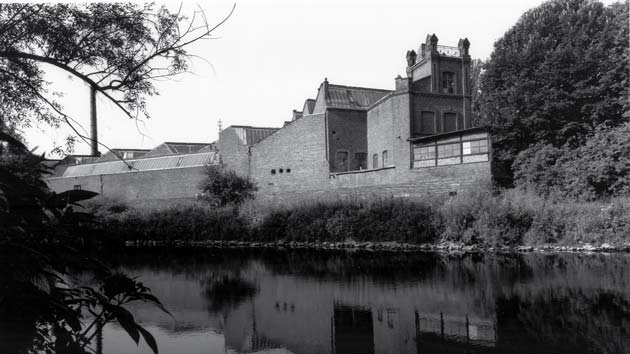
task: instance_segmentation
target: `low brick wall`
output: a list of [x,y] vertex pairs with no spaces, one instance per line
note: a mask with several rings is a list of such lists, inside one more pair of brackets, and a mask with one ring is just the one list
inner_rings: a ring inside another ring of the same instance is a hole
[[457,191],[480,184],[491,183],[491,177],[490,162],[482,162],[457,165],[412,169],[402,169],[391,167],[379,169],[335,174],[330,175],[329,188],[297,191],[287,191],[271,193],[266,191],[257,192],[257,199],[270,205],[282,205],[288,203],[295,203],[304,200],[331,200],[349,198],[365,199],[372,197],[386,197],[423,198],[429,195],[442,195]]
[[456,191],[466,186],[482,182],[491,182],[491,175],[490,162],[481,162],[456,165],[408,169],[410,168],[397,168],[391,167],[373,170],[369,170],[338,174],[331,174],[330,179],[332,188],[357,188],[387,186],[387,185],[402,186],[416,190],[420,193],[435,192],[447,192]]
[[49,187],[56,192],[61,192],[72,189],[79,185],[81,189],[96,192],[107,198],[112,198],[130,202],[142,200],[149,200],[193,198],[199,191],[199,184],[203,177],[204,166],[199,167],[181,168],[145,171],[140,171],[112,174],[72,177],[51,178],[47,180]]

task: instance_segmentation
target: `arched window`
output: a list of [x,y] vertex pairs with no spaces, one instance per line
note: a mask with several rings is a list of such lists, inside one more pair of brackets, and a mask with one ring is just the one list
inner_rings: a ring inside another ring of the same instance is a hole
[[455,74],[452,72],[443,72],[442,75],[442,92],[445,93],[449,93],[451,94],[455,93]]
[[373,164],[372,168],[375,169],[379,168],[378,167],[378,154],[374,154],[373,157]]
[[385,149],[382,153],[382,163],[383,167],[387,167],[388,165],[388,151],[386,150]]

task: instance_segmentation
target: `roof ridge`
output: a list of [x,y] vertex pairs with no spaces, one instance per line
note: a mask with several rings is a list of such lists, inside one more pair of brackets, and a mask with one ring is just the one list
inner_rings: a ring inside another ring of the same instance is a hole
[[365,87],[353,86],[344,85],[334,84],[328,84],[329,87],[338,87],[345,88],[362,90],[379,91],[388,92],[392,92],[393,90],[382,89]]
[[201,143],[183,142],[178,142],[166,141],[162,143],[165,144],[173,144],[190,145],[209,145],[213,143]]
[[243,125],[230,125],[229,127],[237,128],[241,128],[258,129],[280,129],[282,128],[272,127],[259,127]]

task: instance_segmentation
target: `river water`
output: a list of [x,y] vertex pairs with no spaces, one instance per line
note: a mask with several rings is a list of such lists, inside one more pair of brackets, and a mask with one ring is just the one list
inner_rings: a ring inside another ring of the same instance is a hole
[[[171,317],[148,305],[132,306],[131,311],[139,322],[155,336],[162,354],[228,353],[302,354],[519,353],[630,353],[630,254],[613,254],[442,255],[427,253],[408,253],[204,250],[161,250],[139,251],[118,255],[115,265],[147,285],[171,313]],[[102,344],[104,353],[151,353],[143,342],[138,347],[116,323],[105,326]]]

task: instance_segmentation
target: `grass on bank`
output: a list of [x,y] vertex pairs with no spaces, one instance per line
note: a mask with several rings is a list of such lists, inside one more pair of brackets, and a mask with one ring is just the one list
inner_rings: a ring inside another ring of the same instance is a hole
[[222,240],[274,242],[273,241],[329,242],[354,241],[390,241],[420,244],[450,242],[472,245],[495,246],[540,245],[544,244],[575,245],[590,243],[596,245],[607,243],[614,246],[630,245],[630,198],[622,197],[596,202],[573,202],[544,198],[516,189],[499,192],[486,188],[475,188],[452,197],[409,200],[400,198],[341,199],[331,197],[309,202],[304,201],[283,206],[272,205],[266,201],[255,201],[238,210],[233,208],[213,208],[201,203],[193,203],[157,208],[133,208],[119,202],[103,200],[88,207],[95,212],[98,225],[94,231],[95,236],[114,241],[139,240],[185,241]]

